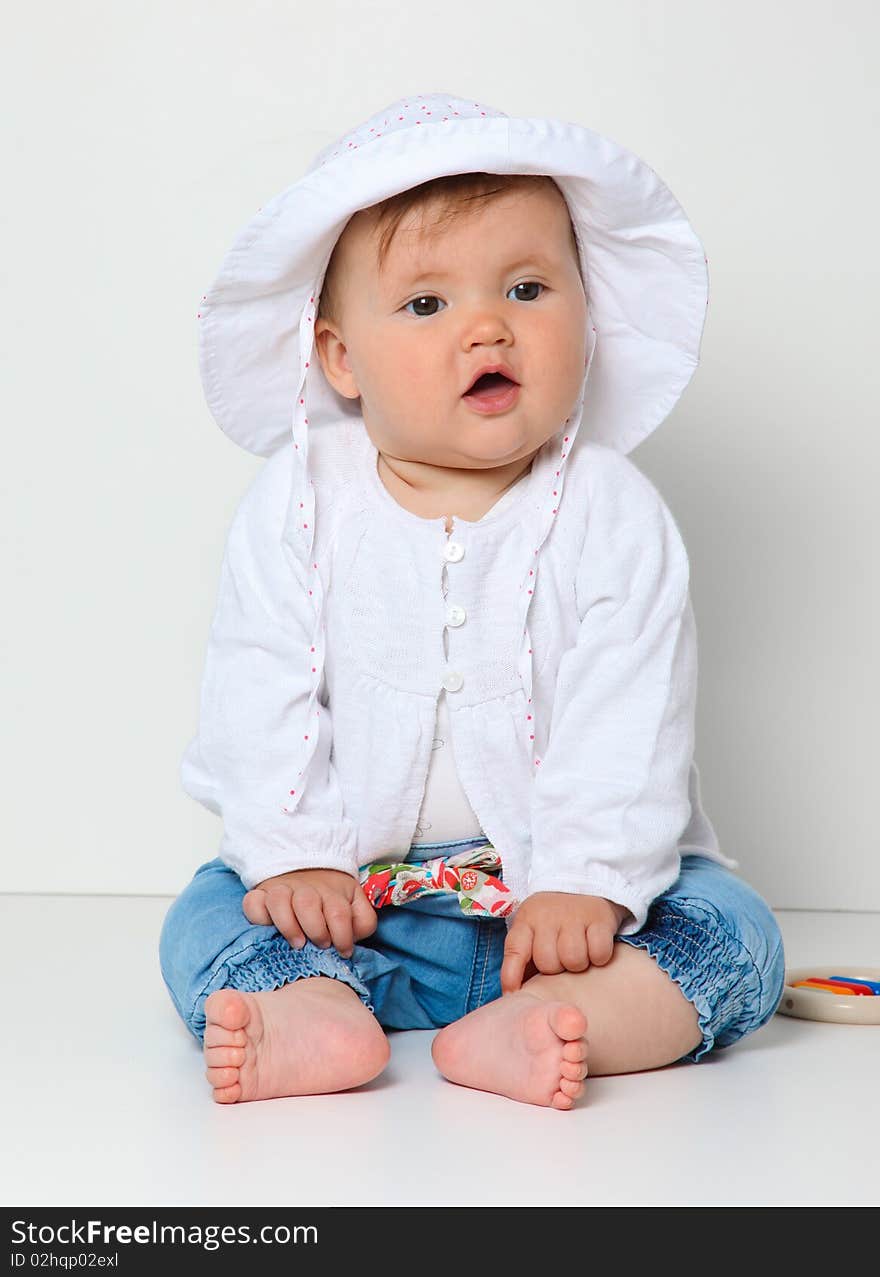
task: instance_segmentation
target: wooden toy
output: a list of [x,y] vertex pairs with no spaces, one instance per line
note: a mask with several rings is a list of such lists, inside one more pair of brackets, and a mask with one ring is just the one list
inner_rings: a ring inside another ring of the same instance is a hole
[[841,965],[836,970],[845,973],[832,976],[833,966],[786,969],[784,991],[776,1013],[798,1018],[839,1023],[880,1025],[880,968]]

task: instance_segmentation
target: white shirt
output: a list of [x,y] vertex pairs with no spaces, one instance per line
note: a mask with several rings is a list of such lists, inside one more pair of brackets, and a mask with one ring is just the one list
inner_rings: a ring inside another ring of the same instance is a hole
[[[428,847],[435,843],[461,841],[485,836],[460,780],[454,757],[448,703],[448,693],[442,688],[437,700],[437,721],[423,797],[412,842],[413,848]],[[529,475],[528,471],[510,486],[493,506],[491,511],[498,513],[515,499],[519,487]],[[447,570],[442,583],[442,592],[445,600],[448,596]]]
[[[567,455],[564,428],[540,449],[529,473],[478,521],[421,518],[398,504],[377,474],[377,451],[367,435],[341,422],[339,446],[315,481],[316,535],[311,565],[286,551],[285,530],[301,512],[292,446],[270,456],[239,503],[227,540],[202,684],[199,730],[184,754],[180,774],[186,792],[224,819],[219,854],[249,888],[268,877],[307,866],[356,872],[362,863],[406,856],[413,842],[485,834],[501,855],[505,881],[518,901],[538,891],[603,895],[632,911],[620,934],[640,930],[651,902],[677,879],[682,851],[699,852],[733,869],[701,807],[694,744],[698,652],[687,555],[674,519],[654,486],[622,452],[579,436]],[[464,800],[446,827],[426,788],[438,732],[446,734]],[[544,520],[540,508],[563,458],[566,500]]]

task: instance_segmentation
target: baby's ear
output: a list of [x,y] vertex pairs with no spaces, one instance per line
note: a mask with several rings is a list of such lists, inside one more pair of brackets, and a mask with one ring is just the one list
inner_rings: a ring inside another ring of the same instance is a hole
[[321,319],[316,323],[314,344],[325,376],[333,388],[346,398],[358,398],[360,394],[354,375],[350,367],[348,353],[339,331],[329,320]]

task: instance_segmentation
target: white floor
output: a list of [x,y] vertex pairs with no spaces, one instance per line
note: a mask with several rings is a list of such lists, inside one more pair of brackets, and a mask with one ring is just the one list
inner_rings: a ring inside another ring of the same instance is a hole
[[[392,1033],[392,1061],[376,1081],[355,1091],[227,1106],[212,1103],[199,1047],[176,1017],[158,970],[157,937],[169,899],[158,897],[0,896],[5,943],[6,1043],[0,1067],[4,1101],[0,1200],[6,1205],[439,1205],[742,1204],[877,1205],[880,1199],[880,1026],[835,1025],[780,1017],[744,1041],[697,1064],[589,1080],[585,1096],[568,1113],[550,1110],[455,1086],[437,1074],[430,1056],[431,1032]],[[779,912],[789,967],[829,961],[880,966],[880,914]]]

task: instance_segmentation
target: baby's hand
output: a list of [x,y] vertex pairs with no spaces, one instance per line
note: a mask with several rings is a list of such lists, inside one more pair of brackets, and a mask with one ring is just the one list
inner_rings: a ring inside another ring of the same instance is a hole
[[274,925],[294,948],[302,948],[306,937],[325,949],[332,943],[343,957],[351,957],[354,942],[371,934],[377,927],[377,915],[359,883],[347,872],[328,869],[299,869],[263,880],[243,897],[242,908],[249,921],[259,925]]
[[538,892],[526,898],[516,911],[505,942],[505,955],[501,971],[502,994],[515,991],[520,988],[525,970],[530,960],[539,973],[558,974],[565,970],[576,972],[585,971],[591,965],[605,965],[612,957],[614,936],[625,918],[632,915],[625,907],[601,897],[559,892]]

